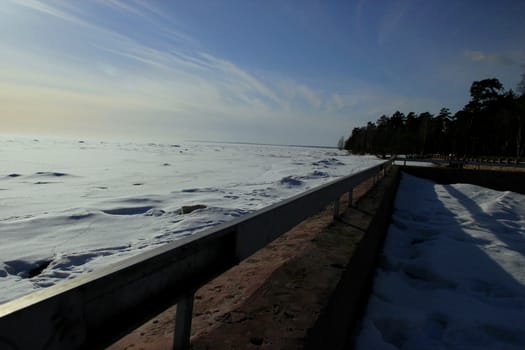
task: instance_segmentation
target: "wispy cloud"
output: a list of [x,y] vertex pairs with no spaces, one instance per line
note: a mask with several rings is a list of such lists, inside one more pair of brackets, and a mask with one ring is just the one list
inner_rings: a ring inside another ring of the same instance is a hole
[[366,0],[358,0],[356,4],[355,3],[355,7],[353,15],[353,22],[354,26],[357,31],[361,31],[362,30],[363,12],[364,7],[366,3]]
[[516,54],[512,56],[504,54],[497,54],[485,53],[481,51],[473,50],[465,50],[464,55],[471,60],[477,62],[483,62],[494,63],[507,66],[514,65],[518,65],[525,61],[525,55],[521,54]]
[[114,9],[120,11],[143,17],[145,16],[144,12],[139,10],[136,6],[136,4],[134,1],[130,1],[108,0],[104,0],[100,1],[100,0],[98,2],[103,5],[105,5]]
[[19,6],[44,14],[49,15],[62,20],[77,24],[86,25],[90,24],[79,17],[70,12],[69,13],[58,6],[52,4],[52,2],[45,3],[41,1],[37,0],[6,0],[18,6]]
[[[190,84],[198,82],[200,84],[206,83],[240,95],[241,100],[243,95],[254,95],[278,105],[283,104],[275,92],[251,74],[229,61],[216,57],[209,53],[195,50],[192,45],[192,39],[183,33],[177,36],[187,41],[182,46],[164,50],[121,33],[67,12],[58,6],[54,6],[34,0],[21,2],[12,0],[18,5],[29,8],[42,14],[62,19],[76,25],[89,26],[91,32],[90,41],[86,42],[93,48],[93,56],[97,56],[96,52],[101,50],[112,55],[119,56],[121,61],[138,64],[149,69],[149,74],[156,77],[171,74],[175,84],[180,85],[182,81]],[[146,16],[140,10],[128,3],[112,0],[104,4],[116,10],[140,16]],[[132,75],[141,69],[132,71],[128,68],[127,73]],[[162,28],[169,32],[175,32],[170,28]]]
[[289,79],[284,79],[279,81],[277,87],[284,99],[284,105],[287,110],[293,109],[297,106],[303,106],[307,109],[313,109],[318,110],[321,108],[324,99],[321,93],[315,91],[307,85],[295,82]]
[[[162,83],[167,91],[192,91],[197,95],[189,97],[187,92],[181,95],[194,101],[206,101],[215,103],[211,108],[223,109],[248,108],[258,108],[267,111],[289,110],[302,111],[320,110],[325,103],[322,92],[316,92],[310,87],[286,77],[264,81],[232,62],[195,48],[194,40],[185,34],[180,34],[178,38],[186,40],[185,45],[174,46],[166,50],[128,36],[99,24],[69,13],[59,5],[51,6],[35,0],[26,3],[13,0],[16,4],[28,7],[43,14],[63,19],[75,25],[88,26],[93,38],[85,42],[94,50],[93,57],[97,56],[97,51],[119,57],[120,63],[102,62],[97,65],[107,76],[119,70],[121,76],[147,75],[152,79]],[[146,12],[136,6],[145,6],[141,3],[112,0],[102,3],[113,10],[136,16],[144,17],[149,13],[155,12],[152,7]],[[60,62],[64,69],[68,62]],[[158,27],[167,31],[173,29]],[[140,68],[131,68],[136,64]],[[79,71],[74,75],[81,75]],[[192,103],[186,102],[186,106]]]
[[383,17],[380,22],[378,30],[378,44],[380,45],[384,43],[391,35],[397,31],[399,24],[409,9],[411,5],[411,0],[402,0],[393,2],[392,8],[387,8],[385,13]]
[[[13,40],[9,43],[0,41],[2,60],[0,67],[0,99],[3,109],[0,119],[6,125],[22,115],[26,123],[54,128],[82,126],[81,130],[137,131],[164,134],[193,132],[204,135],[203,128],[209,128],[209,138],[236,138],[235,133],[245,132],[257,140],[256,134],[283,139],[296,133],[297,125],[311,129],[303,142],[323,143],[322,139],[338,138],[354,122],[359,125],[384,113],[392,113],[392,109],[417,110],[430,101],[411,99],[375,88],[369,84],[331,84],[329,88],[310,77],[292,77],[272,72],[249,69],[206,48],[179,26],[177,19],[158,9],[154,3],[138,1],[102,0],[90,3],[28,0],[9,0],[13,15],[9,18]],[[402,6],[390,12],[383,24],[382,31],[395,30],[406,8]],[[34,41],[34,33],[43,30],[41,37],[53,37],[52,46]],[[141,30],[127,30],[139,25]],[[91,126],[86,120],[96,120]]]
[[326,108],[327,112],[341,111],[342,110],[346,107],[348,106],[348,98],[339,93],[334,93],[326,102]]
[[201,53],[200,55],[207,61],[200,61],[203,65],[221,74],[219,78],[224,86],[238,93],[247,94],[255,94],[274,103],[279,106],[282,105],[282,101],[273,90],[258,79],[229,61],[215,57],[207,53]]

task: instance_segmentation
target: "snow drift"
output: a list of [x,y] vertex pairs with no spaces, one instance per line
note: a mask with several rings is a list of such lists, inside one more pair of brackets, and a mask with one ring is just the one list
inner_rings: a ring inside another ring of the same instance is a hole
[[525,345],[525,237],[525,196],[510,192],[500,192],[468,184],[438,185],[430,181],[403,174],[395,204],[395,209],[387,236],[380,266],[376,274],[373,290],[357,342],[357,349],[523,349]]

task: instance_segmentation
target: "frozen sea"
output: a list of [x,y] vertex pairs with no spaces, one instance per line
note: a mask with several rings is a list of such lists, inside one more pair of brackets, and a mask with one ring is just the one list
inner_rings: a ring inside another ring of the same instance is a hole
[[[0,136],[0,303],[79,275],[259,209],[311,188],[380,163],[377,158],[351,156],[334,149],[258,145],[187,142],[171,144],[119,142],[41,138],[37,139]],[[207,206],[188,214],[181,214],[181,206],[198,204]]]

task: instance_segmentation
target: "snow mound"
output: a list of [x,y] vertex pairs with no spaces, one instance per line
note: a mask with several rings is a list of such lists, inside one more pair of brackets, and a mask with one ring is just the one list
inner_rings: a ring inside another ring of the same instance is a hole
[[314,162],[311,164],[318,167],[329,168],[336,167],[345,165],[345,164],[336,158],[327,158],[329,159],[325,159],[318,161]]
[[303,185],[303,181],[300,179],[294,176],[288,176],[283,178],[278,182],[281,184],[281,185],[292,188],[293,187],[299,187]]
[[151,206],[141,206],[139,207],[126,207],[110,209],[103,210],[104,213],[111,215],[137,215],[146,213],[152,209],[154,208]]
[[374,283],[374,287],[357,341],[357,349],[521,349],[525,348],[525,223],[525,196],[509,192],[500,192],[468,184],[438,185],[432,182],[403,174],[396,200],[395,209]]
[[315,171],[310,173],[305,176],[301,177],[306,180],[307,180],[323,178],[327,178],[331,176],[326,172],[320,171]]
[[34,174],[34,176],[43,177],[61,177],[70,176],[70,174],[59,172],[55,172],[39,171]]

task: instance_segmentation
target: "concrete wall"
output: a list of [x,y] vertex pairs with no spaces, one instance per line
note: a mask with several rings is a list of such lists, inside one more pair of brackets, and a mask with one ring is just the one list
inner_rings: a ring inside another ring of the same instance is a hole
[[309,332],[305,349],[351,349],[353,345],[353,334],[365,311],[372,286],[375,270],[390,221],[393,205],[399,182],[399,167],[393,167],[390,171],[362,201],[367,203],[357,203],[358,210],[364,210],[371,214],[372,218],[359,245],[352,256],[339,282],[328,303],[319,317],[315,325]]
[[525,194],[525,172],[521,171],[494,171],[486,170],[464,169],[429,167],[403,166],[400,170],[411,175],[428,179],[440,184],[467,183],[485,187],[500,191],[510,191]]

